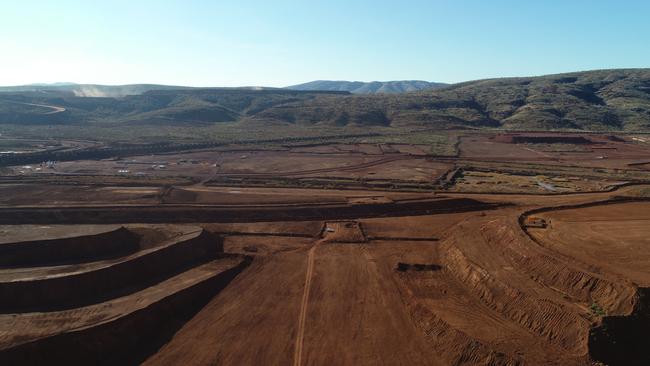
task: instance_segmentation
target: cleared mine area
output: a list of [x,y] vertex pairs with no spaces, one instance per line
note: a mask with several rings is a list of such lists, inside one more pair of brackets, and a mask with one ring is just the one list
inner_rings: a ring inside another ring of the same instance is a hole
[[460,130],[448,133],[456,154],[436,155],[428,144],[341,141],[295,144],[224,145],[160,153],[124,155],[2,167],[0,190],[0,365],[88,364],[123,365],[552,365],[573,366],[650,364],[646,331],[650,324],[647,289],[650,284],[650,180],[646,167],[650,150],[623,134],[495,133]]

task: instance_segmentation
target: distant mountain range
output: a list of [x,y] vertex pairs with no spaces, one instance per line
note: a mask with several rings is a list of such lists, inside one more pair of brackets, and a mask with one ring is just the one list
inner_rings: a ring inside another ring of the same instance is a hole
[[[109,85],[91,84],[80,84],[64,82],[50,84],[38,83],[25,85],[0,87],[0,92],[66,91],[80,97],[112,97],[117,98],[132,95],[139,95],[152,90],[175,90],[200,89],[194,87],[150,84]],[[414,80],[404,81],[370,82],[348,81],[331,81],[319,80],[284,88],[284,89],[304,91],[326,91],[349,92],[355,94],[394,94],[440,88],[448,84]],[[237,89],[260,90],[267,90],[276,88],[248,87],[242,87]]]
[[308,91],[315,91],[319,90],[328,91],[346,91],[355,94],[393,94],[438,88],[446,86],[448,84],[415,80],[391,81],[382,82],[378,81],[369,82],[351,81],[340,81],[319,80],[287,87],[286,89]]
[[[75,124],[81,126],[91,123],[105,126],[145,124],[152,125],[185,125],[251,121],[271,125],[281,124],[339,126],[374,126],[448,128],[500,128],[512,130],[549,130],[650,131],[650,69],[615,69],[541,76],[477,80],[437,88],[397,94],[352,94],[348,91],[328,91],[317,85],[313,91],[295,90],[283,88],[192,88],[143,84],[119,86],[84,85],[53,85],[0,88],[0,126],[4,124]],[[104,96],[100,98],[88,98],[83,96]]]

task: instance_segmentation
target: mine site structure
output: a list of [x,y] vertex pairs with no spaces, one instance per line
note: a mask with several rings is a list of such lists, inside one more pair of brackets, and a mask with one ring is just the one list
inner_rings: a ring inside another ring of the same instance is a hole
[[[93,364],[109,362],[134,362],[143,356],[137,339],[133,337],[134,330],[138,329],[138,337],[147,336],[150,344],[162,344],[174,329],[168,326],[170,319],[183,323],[192,313],[192,308],[204,304],[249,264],[251,260],[244,256],[223,253],[222,240],[199,227],[185,226],[160,226],[135,225],[131,226],[81,226],[77,228],[80,236],[67,236],[60,226],[41,230],[52,233],[52,239],[15,242],[4,242],[0,245],[3,261],[0,265],[0,296],[3,300],[0,310],[0,323],[13,325],[3,335],[0,346],[0,360],[4,364],[38,364],[48,363]],[[67,346],[75,343],[75,352],[70,352]]]
[[379,361],[389,364],[480,364],[493,361],[494,365],[547,364],[586,366],[593,362],[625,366],[628,356],[645,362],[643,329],[647,326],[648,257],[645,242],[648,214],[648,147],[626,135],[524,132],[449,131],[447,155],[433,154],[429,145],[417,143],[322,141],[291,141],[269,147],[252,144],[184,147],[160,144],[139,149],[126,146],[103,160],[104,149],[53,153],[33,152],[24,157],[40,162],[5,166],[0,181],[0,294],[0,362],[37,365],[45,363],[92,364],[117,360],[156,365],[183,362],[238,364],[326,364],[335,350],[353,365]]
[[0,13],[0,264],[0,366],[628,366],[650,366],[650,69],[650,1],[371,1],[159,1],[154,4],[65,1],[4,1]]
[[363,231],[362,224],[356,221],[328,221],[324,223],[321,236],[324,242],[341,243],[363,243],[368,242]]

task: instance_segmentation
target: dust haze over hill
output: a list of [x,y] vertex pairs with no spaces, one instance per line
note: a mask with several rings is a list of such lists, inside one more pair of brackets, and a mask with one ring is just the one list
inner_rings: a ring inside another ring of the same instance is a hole
[[173,86],[153,84],[108,85],[90,84],[62,83],[54,83],[52,84],[34,84],[15,86],[10,86],[0,87],[0,92],[33,92],[37,91],[48,92],[53,92],[57,91],[66,92],[70,92],[79,97],[110,97],[117,98],[132,95],[138,95],[151,90],[187,89],[189,87],[179,86]]
[[[275,124],[351,126],[373,126],[445,128],[462,127],[531,130],[567,129],[576,130],[647,130],[650,126],[650,69],[645,69],[591,71],[542,76],[480,80],[456,84],[436,89],[396,94],[352,95],[348,92],[308,91],[268,88],[195,88],[143,84],[111,87],[96,85],[59,85],[4,88],[0,96],[0,124],[82,124],[90,122],[107,125],[151,124],[184,125],[250,121]],[[51,113],[48,105],[66,109],[60,113]]]

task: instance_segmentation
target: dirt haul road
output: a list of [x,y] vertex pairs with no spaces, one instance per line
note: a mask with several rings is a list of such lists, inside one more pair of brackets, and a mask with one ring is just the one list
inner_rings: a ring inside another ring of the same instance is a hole
[[314,258],[316,249],[322,241],[318,240],[308,251],[307,265],[303,295],[300,307],[300,312],[294,354],[294,359],[293,366],[300,366],[302,361],[302,354],[304,338],[306,315],[308,306],[314,267]]

